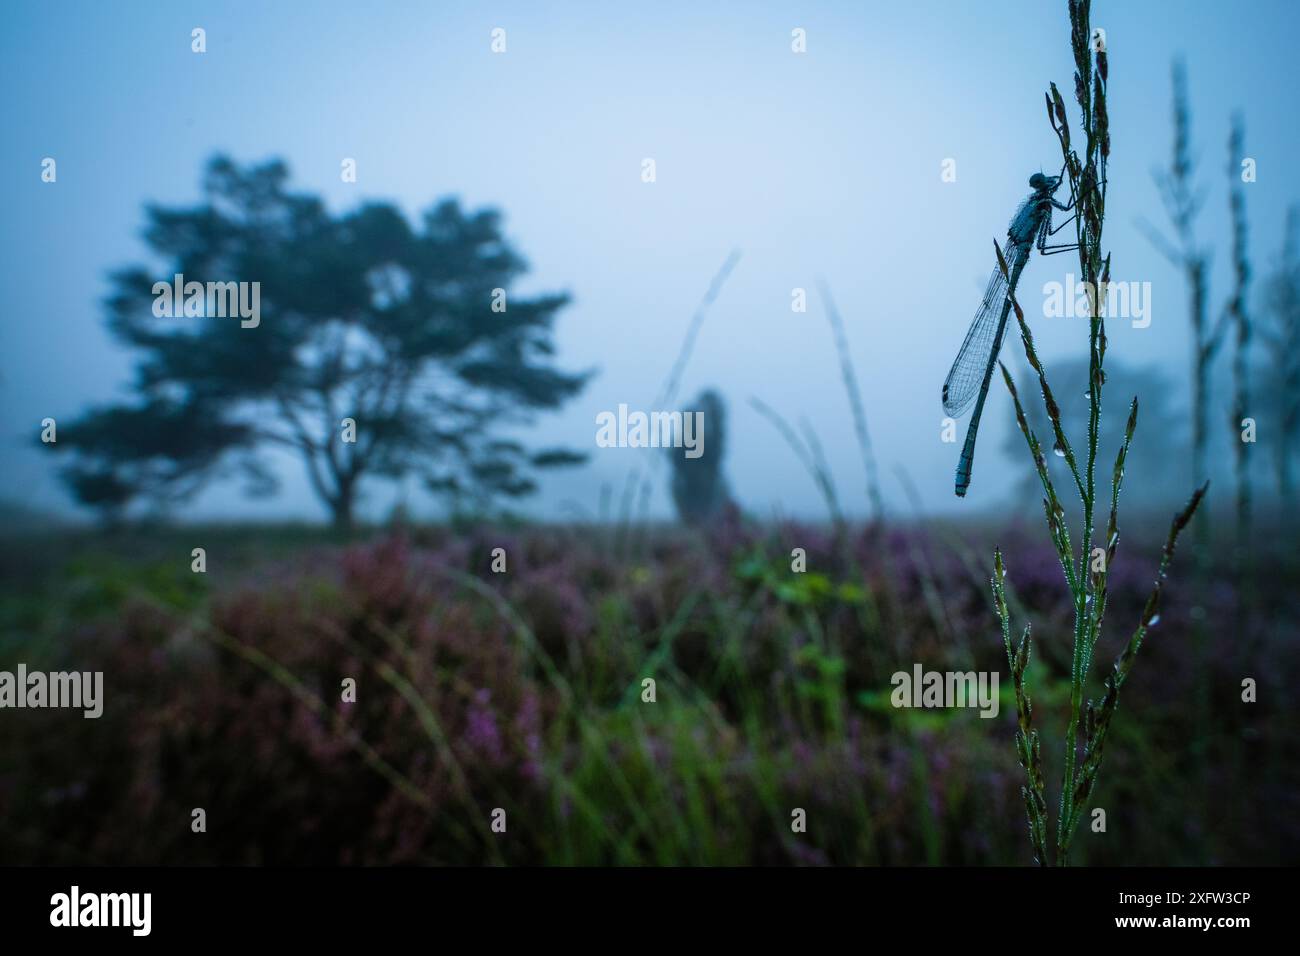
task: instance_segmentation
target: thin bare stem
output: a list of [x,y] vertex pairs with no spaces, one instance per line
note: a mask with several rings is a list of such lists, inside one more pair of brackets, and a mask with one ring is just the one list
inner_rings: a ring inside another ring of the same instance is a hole
[[843,321],[836,307],[828,285],[822,280],[820,287],[828,321],[831,326],[836,348],[840,361],[842,377],[854,419],[855,431],[865,471],[867,496],[871,503],[875,520],[880,521],[884,519],[884,507],[877,474],[876,462],[868,429],[864,405],[849,350]]

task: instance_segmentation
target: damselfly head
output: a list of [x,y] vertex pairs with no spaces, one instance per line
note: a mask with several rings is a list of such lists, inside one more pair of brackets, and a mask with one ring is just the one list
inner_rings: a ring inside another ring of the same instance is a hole
[[1032,175],[1029,180],[1029,185],[1037,191],[1049,193],[1054,193],[1061,183],[1061,177],[1048,176],[1040,172]]

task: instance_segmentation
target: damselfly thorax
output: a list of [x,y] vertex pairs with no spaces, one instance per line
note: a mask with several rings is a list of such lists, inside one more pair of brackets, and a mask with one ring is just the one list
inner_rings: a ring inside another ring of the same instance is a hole
[[1048,177],[1036,173],[1030,180],[1030,185],[1035,187],[1035,192],[1022,202],[1008,228],[1008,244],[1015,246],[1031,246],[1038,241],[1045,228],[1049,228],[1051,211],[1054,204],[1053,195],[1060,183],[1060,177]]

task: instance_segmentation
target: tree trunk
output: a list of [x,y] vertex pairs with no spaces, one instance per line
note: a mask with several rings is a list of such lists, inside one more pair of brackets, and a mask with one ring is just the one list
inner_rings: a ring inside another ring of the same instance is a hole
[[337,532],[343,534],[350,534],[354,528],[354,509],[355,497],[353,488],[349,487],[340,488],[338,494],[329,501],[331,512],[333,529]]

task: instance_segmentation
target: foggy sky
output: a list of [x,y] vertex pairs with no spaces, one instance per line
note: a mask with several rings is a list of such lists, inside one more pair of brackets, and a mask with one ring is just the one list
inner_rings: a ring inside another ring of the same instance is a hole
[[[89,403],[123,397],[131,356],[111,343],[103,326],[108,271],[138,261],[163,271],[140,242],[144,203],[194,204],[204,162],[219,151],[242,163],[283,156],[292,170],[291,190],[322,194],[336,214],[367,200],[392,200],[413,218],[444,195],[503,209],[508,236],[533,267],[520,291],[569,290],[575,301],[557,320],[558,361],[566,368],[600,370],[585,392],[527,434],[538,445],[566,444],[593,454],[588,467],[550,474],[526,510],[540,518],[563,518],[568,502],[594,514],[604,484],[619,498],[628,470],[653,453],[595,447],[595,416],[624,404],[651,411],[699,298],[733,246],[744,254],[704,327],[682,381],[681,400],[715,387],[730,404],[727,479],[750,511],[821,517],[814,485],[772,427],[748,405],[752,395],[817,431],[850,514],[865,509],[861,463],[817,280],[829,282],[846,323],[889,508],[910,511],[896,469],[904,468],[930,512],[985,509],[1006,501],[1014,471],[997,446],[1011,421],[1006,391],[996,382],[984,420],[971,497],[960,503],[951,493],[958,446],[940,442],[940,386],[983,290],[993,253],[1033,171],[1060,169],[1059,150],[1044,113],[1043,90],[1054,79],[1070,103],[1072,67],[1065,2],[945,3],[514,3],[30,3],[6,5],[0,42],[4,307],[0,360],[4,461],[0,497],[46,508],[70,508],[49,458],[30,446],[45,416],[69,420]],[[1209,312],[1216,317],[1229,293],[1226,169],[1229,114],[1240,109],[1259,180],[1245,187],[1257,275],[1276,260],[1286,204],[1300,199],[1289,173],[1300,148],[1293,103],[1297,18],[1294,3],[1139,3],[1096,0],[1092,20],[1108,32],[1112,144],[1106,241],[1116,279],[1152,283],[1151,327],[1111,322],[1109,358],[1157,365],[1185,393],[1189,350],[1182,279],[1134,228],[1138,216],[1165,223],[1149,171],[1169,161],[1171,58],[1183,53],[1189,70],[1195,147],[1208,195],[1199,235],[1215,248]],[[323,516],[296,461],[286,460],[279,497],[249,503],[232,484],[207,491],[185,516]],[[1030,260],[1021,293],[1046,363],[1087,348],[1084,322],[1041,317],[1042,286],[1078,265],[1072,255]],[[671,514],[665,471],[657,470],[652,514]],[[363,511],[383,515],[393,493],[373,486]],[[57,158],[58,183],[41,183],[41,159]],[[492,28],[507,30],[508,53],[489,52]],[[208,53],[191,53],[190,30],[206,28]],[[358,183],[340,182],[342,158],[357,159]],[[808,290],[808,312],[791,312],[791,289]],[[791,53],[791,30],[807,30],[807,54]],[[641,182],[641,161],[656,160],[657,183]],[[956,160],[957,182],[941,181],[942,162]]]

